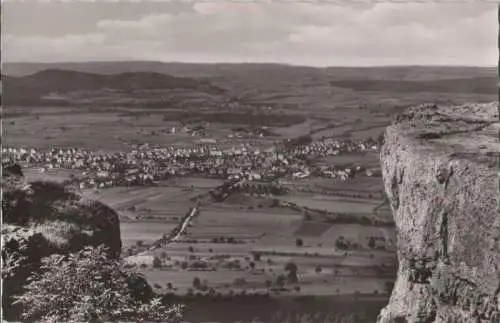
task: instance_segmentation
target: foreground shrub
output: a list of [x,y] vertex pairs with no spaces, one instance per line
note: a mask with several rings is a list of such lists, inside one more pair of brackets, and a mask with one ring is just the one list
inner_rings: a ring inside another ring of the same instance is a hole
[[151,288],[142,276],[124,269],[122,262],[108,258],[103,247],[92,248],[88,247],[76,253],[67,255],[54,255],[42,259],[41,271],[30,276],[27,281],[24,294],[15,297],[17,302],[23,307],[22,317],[27,320],[36,320],[52,322],[60,322],[83,321],[92,322],[115,321],[147,321],[178,322],[181,318],[182,306],[176,305],[169,307],[163,305],[159,298],[155,298]]

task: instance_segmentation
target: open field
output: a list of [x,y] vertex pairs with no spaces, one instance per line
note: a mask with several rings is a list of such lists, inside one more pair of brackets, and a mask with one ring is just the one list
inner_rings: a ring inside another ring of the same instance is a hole
[[316,210],[323,210],[328,212],[341,213],[363,213],[368,214],[372,212],[374,208],[378,205],[377,201],[372,200],[354,199],[320,195],[316,194],[299,193],[289,196],[279,197],[280,200],[296,204],[301,207],[305,207]]
[[[394,251],[395,233],[393,228],[382,228],[349,224],[336,224],[306,221],[303,215],[288,209],[270,207],[262,199],[247,197],[242,204],[230,203],[216,203],[201,207],[200,214],[192,221],[182,242],[170,244],[154,251],[149,258],[145,256],[146,267],[141,269],[151,283],[166,291],[170,282],[179,294],[188,293],[193,287],[193,280],[197,277],[216,292],[224,294],[243,291],[248,292],[269,293],[269,284],[273,286],[280,275],[286,275],[285,266],[289,263],[296,263],[298,282],[289,286],[292,290],[279,292],[280,294],[303,295],[334,295],[339,294],[383,292],[385,284],[392,279],[391,269],[383,275],[383,267],[392,268],[396,262]],[[339,249],[338,241],[345,241],[349,244],[356,244],[354,248]],[[161,268],[152,268],[151,263],[154,256],[162,260]],[[376,245],[369,247],[370,237],[375,237]],[[302,245],[297,245],[297,239],[301,240]],[[163,224],[154,224],[159,227]]]
[[214,206],[200,209],[203,215],[196,219],[194,227],[189,230],[189,236],[196,239],[211,238],[220,236],[249,237],[255,236],[256,237],[271,233],[276,230],[282,230],[289,227],[296,221],[300,221],[301,215],[292,213],[288,214],[268,213],[260,209],[249,211],[234,210],[214,207]]
[[41,168],[36,168],[31,167],[27,168],[23,168],[23,173],[25,177],[27,182],[40,181],[52,181],[61,183],[70,179],[74,176],[78,176],[81,172],[76,170],[60,169],[47,169],[42,171]]
[[147,245],[172,230],[193,204],[193,199],[202,194],[206,194],[211,189],[221,184],[220,180],[200,178],[181,178],[162,182],[156,187],[115,187],[102,190],[97,194],[92,190],[86,193],[94,198],[107,204],[116,210],[121,218],[122,240],[124,247],[128,247],[140,241]]

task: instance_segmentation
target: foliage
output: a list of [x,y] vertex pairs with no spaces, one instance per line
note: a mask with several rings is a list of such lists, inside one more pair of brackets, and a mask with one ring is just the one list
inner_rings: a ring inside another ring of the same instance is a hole
[[284,287],[286,281],[286,277],[283,275],[279,275],[276,279],[276,285],[281,288]]
[[192,285],[195,289],[199,289],[201,285],[201,281],[199,277],[195,277],[193,280]]
[[297,272],[298,270],[296,263],[290,262],[285,265],[285,271],[288,273],[287,278],[289,283],[294,283],[298,282]]
[[297,238],[296,241],[296,246],[299,247],[303,246],[303,240],[301,238]]
[[374,248],[376,247],[376,243],[374,237],[370,237],[369,239],[368,246],[373,249]]
[[157,269],[162,267],[162,262],[158,257],[154,257],[152,264],[152,267]]
[[257,262],[261,260],[261,254],[259,253],[254,253],[253,256],[254,261],[255,261]]
[[347,250],[349,247],[349,242],[343,239],[345,238],[342,237],[338,237],[335,243],[335,247],[340,250]]
[[164,306],[159,298],[154,298],[150,287],[139,274],[125,271],[122,262],[110,259],[106,255],[104,247],[100,246],[96,248],[88,247],[76,253],[67,255],[53,255],[42,259],[41,272],[32,274],[28,279],[25,287],[25,293],[16,297],[16,303],[21,304],[23,308],[23,318],[27,320],[38,320],[52,322],[90,321],[95,322],[124,320],[143,321],[164,321],[172,322],[180,320],[182,306],[176,305],[169,307]]

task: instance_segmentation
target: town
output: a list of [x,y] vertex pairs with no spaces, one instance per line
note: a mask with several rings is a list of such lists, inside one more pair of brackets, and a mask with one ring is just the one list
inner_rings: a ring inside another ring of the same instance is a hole
[[71,169],[83,171],[77,180],[80,188],[103,188],[117,186],[152,185],[156,182],[172,177],[197,176],[229,180],[241,178],[260,181],[273,181],[284,178],[300,179],[310,177],[319,177],[339,179],[345,181],[353,178],[358,175],[373,176],[379,173],[376,169],[367,169],[361,165],[315,165],[314,159],[356,152],[377,151],[379,143],[371,139],[355,141],[341,141],[328,138],[305,145],[289,147],[282,145],[262,150],[249,144],[237,146],[227,149],[221,149],[215,144],[199,144],[190,149],[171,146],[166,148],[150,147],[146,144],[128,152],[115,153],[85,150],[77,148],[54,148],[49,151],[40,151],[30,148],[2,148],[3,157],[22,164],[26,167],[39,167],[40,173],[50,169]]

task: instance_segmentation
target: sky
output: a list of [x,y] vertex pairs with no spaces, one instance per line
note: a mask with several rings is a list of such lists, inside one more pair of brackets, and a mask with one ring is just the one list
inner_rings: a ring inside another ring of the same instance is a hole
[[496,66],[498,59],[498,21],[495,0],[424,0],[384,2],[380,0],[208,0],[193,1],[183,0],[130,1],[118,0],[72,1],[2,0],[2,62],[57,62],[138,60],[174,62],[270,62],[312,66],[433,65]]

